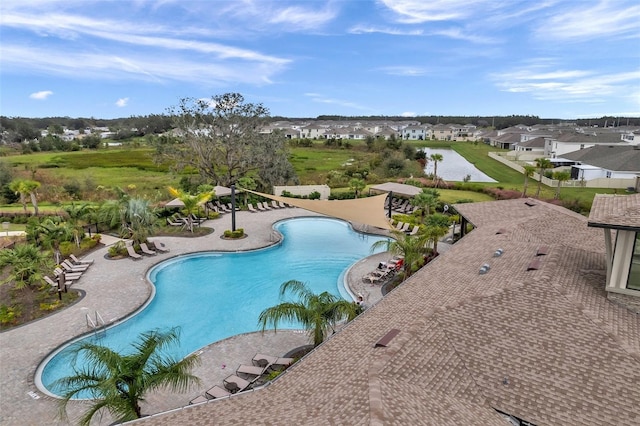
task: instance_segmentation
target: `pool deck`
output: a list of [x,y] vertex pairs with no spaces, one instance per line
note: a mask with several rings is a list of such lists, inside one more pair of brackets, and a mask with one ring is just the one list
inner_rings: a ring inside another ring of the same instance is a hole
[[[155,237],[170,249],[170,253],[160,253],[155,256],[145,256],[140,260],[125,259],[115,260],[106,259],[107,245],[88,256],[95,262],[72,288],[84,291],[85,296],[72,306],[47,317],[0,334],[0,425],[70,425],[86,408],[86,403],[71,401],[67,409],[71,422],[63,421],[58,416],[57,399],[43,394],[34,383],[37,366],[55,349],[72,339],[88,332],[87,315],[94,317],[97,311],[107,324],[124,318],[144,304],[153,292],[145,277],[149,268],[163,260],[176,256],[206,250],[239,251],[265,247],[278,242],[278,233],[273,231],[272,224],[281,219],[319,215],[297,208],[289,208],[258,213],[236,212],[236,226],[244,228],[247,238],[236,240],[224,240],[220,238],[223,230],[231,228],[231,215],[227,214],[218,219],[206,222],[204,226],[212,227],[216,230],[208,236],[194,238],[176,237]],[[203,348],[200,353],[201,363],[193,372],[202,380],[202,385],[182,394],[159,392],[150,395],[142,407],[145,415],[181,407],[214,385],[221,385],[224,378],[233,373],[240,364],[249,364],[257,352],[281,356],[292,349],[309,343],[307,335],[299,329],[266,333],[250,333],[232,337]],[[388,253],[381,253],[357,262],[350,270],[347,279],[353,293],[363,295],[367,304],[372,305],[382,298],[380,286],[361,283],[361,277],[389,257]],[[107,413],[98,424],[108,424],[112,422]],[[103,242],[108,245],[117,240],[106,235]]]

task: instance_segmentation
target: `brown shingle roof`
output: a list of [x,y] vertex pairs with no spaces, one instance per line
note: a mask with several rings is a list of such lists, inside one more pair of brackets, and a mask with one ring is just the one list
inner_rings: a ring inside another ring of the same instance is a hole
[[640,231],[640,194],[622,195],[600,194],[596,194],[592,206],[588,222],[589,226],[611,228],[621,227],[630,228],[636,228]]
[[[457,205],[456,209],[475,224],[477,228],[293,367],[271,385],[256,392],[143,419],[138,423],[163,425],[184,424],[201,425],[241,420],[246,424],[409,424],[454,425],[464,424],[505,425],[494,408],[540,425],[555,424],[603,425],[640,424],[640,317],[607,300],[604,290],[605,266],[601,231],[587,227],[586,218],[561,208],[537,201],[531,208],[522,199]],[[549,248],[538,271],[525,271],[541,243]],[[394,327],[401,331],[386,347],[373,348],[376,341]],[[490,272],[479,276],[478,269],[484,262],[491,265]],[[505,250],[501,257],[491,257],[498,247]],[[505,228],[507,233],[495,234],[498,228]]]

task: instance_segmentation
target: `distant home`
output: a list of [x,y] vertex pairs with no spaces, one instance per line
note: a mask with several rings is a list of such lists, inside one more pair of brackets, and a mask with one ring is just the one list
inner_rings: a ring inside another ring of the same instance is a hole
[[579,180],[590,180],[600,178],[610,178],[633,179],[640,177],[640,145],[625,145],[621,146],[609,145],[596,145],[591,147],[564,154],[561,159],[571,160],[577,163],[571,167],[571,178]]

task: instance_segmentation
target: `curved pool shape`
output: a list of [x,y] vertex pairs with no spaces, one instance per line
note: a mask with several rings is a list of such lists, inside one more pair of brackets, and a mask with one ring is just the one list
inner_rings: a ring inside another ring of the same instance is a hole
[[[323,218],[298,218],[279,222],[274,226],[284,237],[280,244],[264,249],[245,252],[207,252],[177,257],[158,264],[149,271],[148,278],[156,287],[155,295],[145,308],[127,320],[101,333],[83,338],[125,353],[141,333],[155,328],[166,329],[180,326],[180,346],[173,352],[174,356],[181,358],[207,345],[238,334],[259,330],[258,317],[263,310],[280,302],[279,287],[283,282],[294,279],[304,282],[315,292],[326,291],[349,298],[342,285],[343,273],[356,261],[371,254],[371,245],[384,237],[357,233],[346,222]],[[45,392],[54,396],[56,391],[52,385],[57,379],[73,374],[71,345],[67,345],[49,357],[35,379]],[[279,324],[279,328],[299,328],[294,324]]]

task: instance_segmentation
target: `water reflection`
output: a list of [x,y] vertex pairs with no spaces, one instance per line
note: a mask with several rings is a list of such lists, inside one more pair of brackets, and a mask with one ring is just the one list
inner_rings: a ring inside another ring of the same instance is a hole
[[[437,176],[446,181],[463,181],[468,174],[471,182],[498,182],[476,168],[473,164],[469,162],[455,151],[451,149],[431,148],[423,148],[426,154],[428,160],[431,154],[437,153],[442,155],[443,161],[438,162],[437,169]],[[434,170],[434,166],[433,161],[429,160],[425,169],[425,174],[433,174]]]

